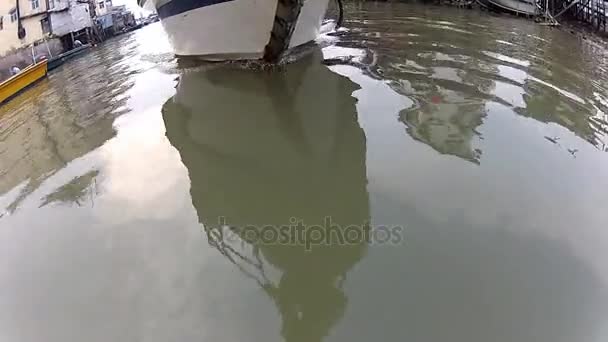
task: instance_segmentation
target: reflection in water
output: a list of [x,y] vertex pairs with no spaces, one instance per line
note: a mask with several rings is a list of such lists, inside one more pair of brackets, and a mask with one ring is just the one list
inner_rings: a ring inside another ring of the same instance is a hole
[[[182,73],[176,95],[162,108],[169,141],[178,150],[190,176],[192,202],[212,244],[243,271],[256,278],[275,303],[282,317],[282,335],[286,341],[321,341],[344,314],[347,301],[342,285],[347,273],[365,254],[366,244],[339,245],[337,241],[305,251],[303,246],[262,243],[240,235],[238,242],[222,237],[218,223],[222,216],[235,232],[248,224],[256,227],[290,225],[292,219],[302,220],[305,225],[321,225],[328,215],[342,230],[349,225],[358,225],[361,234],[366,234],[370,215],[366,188],[365,137],[357,121],[354,98],[350,96],[356,88],[355,84],[323,67],[314,55],[290,66],[281,74],[222,68]],[[281,273],[279,280],[271,280],[273,271]]]
[[430,95],[431,102],[419,101],[419,106],[404,111],[401,117],[402,121],[408,126],[407,131],[414,139],[428,144],[440,153],[454,155],[475,163],[479,163],[481,151],[471,146],[473,138],[481,135],[476,131],[476,127],[480,126],[485,115],[482,102],[469,100],[454,92],[440,88],[435,91],[435,95]]
[[[605,111],[608,107],[604,61],[585,48],[588,43],[516,18],[486,16],[475,12],[391,2],[350,2],[348,28],[324,39],[323,55],[356,55],[349,65],[322,66],[312,57],[277,71],[246,71],[225,66],[175,71],[170,57],[155,54],[162,28],[156,24],[106,43],[0,109],[0,341],[219,341],[367,341],[371,340],[477,342],[600,342],[608,337],[608,213],[602,204],[608,203],[608,155],[601,150],[606,138]],[[341,227],[356,223],[362,236],[370,232],[363,224],[404,226],[402,243],[397,245],[327,244],[305,252],[301,246],[266,244],[240,230],[247,225],[287,225],[294,217],[307,225],[322,224],[327,214]],[[231,227],[218,225],[222,216]]]
[[[603,151],[607,150],[608,114],[608,89],[601,79],[607,76],[599,51],[587,49],[565,32],[546,28],[525,22],[515,26],[509,19],[480,16],[474,13],[428,8],[403,8],[408,5],[382,3],[373,5],[353,6],[350,11],[352,20],[348,23],[349,30],[339,34],[338,46],[371,49],[375,55],[375,67],[365,69],[373,78],[386,80],[395,91],[414,100],[414,106],[401,112],[401,118],[411,136],[443,154],[450,154],[479,164],[482,151],[473,146],[476,138],[483,139],[478,129],[487,115],[486,103],[493,102],[512,108],[515,112],[542,122],[559,124]],[[406,17],[395,15],[407,10],[410,15]],[[585,75],[598,77],[590,81]],[[450,18],[441,22],[436,18]]]
[[[117,116],[128,112],[126,105],[128,98],[125,94],[133,85],[133,79],[128,77],[134,73],[132,64],[124,61],[134,53],[115,54],[115,48],[120,45],[132,46],[134,42],[128,40],[124,42],[110,42],[102,49],[95,50],[84,58],[78,58],[51,74],[48,79],[0,108],[0,194],[4,194],[25,181],[25,185],[6,209],[9,213],[14,212],[25,198],[40,186],[42,182],[71,161],[82,156],[100,146],[114,135],[113,122]],[[6,208],[0,208],[1,212]]]
[[[367,313],[361,316],[372,318],[370,321],[354,320],[349,323],[354,333],[342,340],[368,341],[379,334],[390,340],[477,342],[535,341],[540,342],[601,341],[605,334],[603,330],[608,318],[608,294],[605,282],[578,256],[565,243],[534,233],[516,233],[503,226],[470,227],[470,222],[451,221],[449,227],[436,225],[420,216],[413,209],[405,209],[401,219],[408,219],[407,247],[396,251],[386,251],[382,257],[372,261],[358,278],[360,290],[353,294],[359,305],[355,307]],[[377,312],[383,318],[377,322],[373,319]],[[365,326],[363,332],[356,326]]]
[[[95,184],[96,177],[100,174],[98,170],[94,170],[86,173],[73,179],[69,182],[61,186],[54,191],[43,198],[40,207],[42,207],[54,202],[70,204],[74,203],[79,206],[90,197],[91,201],[96,193]],[[87,199],[87,195],[90,195]]]

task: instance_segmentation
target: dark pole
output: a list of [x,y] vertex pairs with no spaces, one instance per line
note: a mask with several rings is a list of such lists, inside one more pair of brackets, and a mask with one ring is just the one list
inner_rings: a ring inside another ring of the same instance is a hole
[[337,0],[338,12],[338,19],[336,25],[337,27],[341,27],[343,25],[344,15],[344,11],[343,4],[342,0]]
[[21,39],[25,38],[26,34],[25,28],[22,26],[20,9],[19,2],[21,0],[16,0],[16,10],[17,18],[18,30],[17,35],[18,33],[18,38]]
[[272,63],[277,63],[281,58],[283,53],[287,50],[301,10],[304,0],[279,0],[277,3],[277,8],[273,26],[271,32],[269,41],[264,50],[263,59],[265,62]]

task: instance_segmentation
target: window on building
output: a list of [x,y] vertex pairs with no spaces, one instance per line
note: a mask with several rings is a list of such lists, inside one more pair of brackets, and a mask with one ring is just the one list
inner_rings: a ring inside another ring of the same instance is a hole
[[55,7],[55,0],[49,0],[49,9],[54,9]]
[[0,16],[0,31],[3,30],[3,20],[4,16]]
[[102,9],[105,7],[104,1],[100,1],[99,4],[99,8]]
[[45,18],[40,21],[41,23],[42,32],[45,34],[47,34],[51,32],[51,27],[50,22],[48,18]]
[[40,0],[31,0],[31,6],[32,10],[37,10],[40,6]]
[[9,12],[11,19],[11,23],[16,22],[18,20],[17,13],[16,9],[14,9]]

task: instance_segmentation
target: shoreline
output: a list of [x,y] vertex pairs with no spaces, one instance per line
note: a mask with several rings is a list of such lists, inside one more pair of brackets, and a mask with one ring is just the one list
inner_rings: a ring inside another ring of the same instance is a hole
[[540,25],[553,29],[562,30],[576,36],[580,39],[585,40],[602,47],[608,49],[608,28],[599,28],[595,25],[572,17],[570,14],[566,13],[558,19],[558,25],[545,25],[540,21],[540,15],[535,16],[513,13],[506,11],[500,11],[484,6],[475,0],[416,0],[412,1],[396,0],[346,0],[346,3],[373,2],[398,3],[416,3],[428,6],[449,7],[484,12],[492,16],[523,19],[533,21]]

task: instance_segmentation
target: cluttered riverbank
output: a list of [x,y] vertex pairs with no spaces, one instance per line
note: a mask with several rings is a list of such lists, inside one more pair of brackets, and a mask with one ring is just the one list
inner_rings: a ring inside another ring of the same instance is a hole
[[23,69],[44,59],[49,60],[49,70],[54,66],[53,59],[61,61],[73,53],[83,45],[94,46],[116,36],[132,31],[158,19],[155,15],[136,19],[134,14],[124,5],[113,6],[111,0],[97,2],[92,0],[83,1],[71,0],[32,3],[22,0],[17,0],[1,5],[0,10],[0,83],[14,74],[11,69]]
[[606,5],[604,1],[600,0],[591,0],[585,1],[571,0],[454,0],[427,0],[422,3],[458,7],[473,10],[489,12],[498,15],[509,15],[526,18],[532,20],[541,25],[556,27],[565,26],[564,29],[572,31],[580,31],[587,35],[597,34],[605,38],[608,34],[606,23]]

